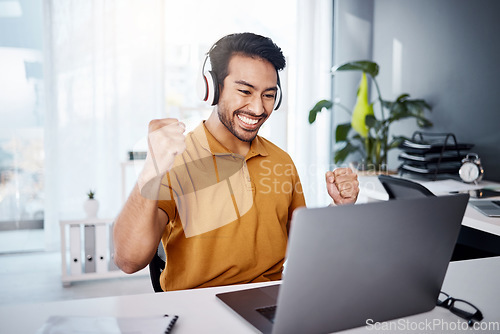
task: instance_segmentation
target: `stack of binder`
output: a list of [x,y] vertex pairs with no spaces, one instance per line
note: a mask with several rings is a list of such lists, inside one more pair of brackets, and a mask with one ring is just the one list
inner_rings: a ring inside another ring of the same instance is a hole
[[409,173],[416,174],[422,177],[436,179],[441,174],[450,174],[458,176],[458,172],[461,165],[461,161],[465,155],[464,152],[469,150],[475,145],[467,143],[459,143],[456,139],[455,135],[451,133],[441,134],[443,133],[424,133],[416,131],[413,135],[411,140],[405,140],[399,147],[402,151],[398,158],[402,163],[399,167],[400,174]]
[[113,247],[112,240],[111,225],[104,223],[87,224],[83,221],[80,223],[70,224],[69,231],[70,265],[70,274],[74,276],[89,273],[105,273],[109,271],[118,270],[118,268],[112,259],[113,255],[112,251]]

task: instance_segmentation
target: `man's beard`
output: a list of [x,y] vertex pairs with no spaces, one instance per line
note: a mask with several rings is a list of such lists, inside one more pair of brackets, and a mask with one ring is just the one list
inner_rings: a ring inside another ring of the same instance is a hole
[[[239,111],[240,110],[231,113],[232,118],[229,118],[227,112],[225,112],[224,107],[219,104],[217,108],[217,112],[220,122],[225,126],[227,130],[231,132],[235,137],[244,142],[252,142],[257,135],[258,131],[260,127],[255,130],[251,131],[243,129],[240,129],[245,133],[237,133],[234,118],[239,114],[246,114],[251,116],[256,117],[256,115],[250,113]],[[265,113],[258,117],[266,119],[269,114]],[[247,136],[244,135],[247,134]]]

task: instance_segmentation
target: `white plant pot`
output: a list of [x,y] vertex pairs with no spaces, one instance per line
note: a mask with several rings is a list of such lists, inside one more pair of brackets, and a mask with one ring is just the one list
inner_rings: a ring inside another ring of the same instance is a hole
[[99,207],[99,201],[94,199],[88,199],[84,204],[84,208],[86,215],[86,216],[88,219],[93,218],[97,218],[97,214]]

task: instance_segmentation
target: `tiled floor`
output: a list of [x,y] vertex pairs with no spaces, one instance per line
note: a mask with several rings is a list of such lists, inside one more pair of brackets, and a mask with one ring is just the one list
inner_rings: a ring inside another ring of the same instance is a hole
[[149,276],[144,275],[89,281],[75,282],[69,287],[63,287],[61,281],[61,260],[59,252],[26,252],[14,254],[0,254],[0,305],[4,305],[62,300],[100,297],[122,295],[127,294],[154,293],[151,284]]

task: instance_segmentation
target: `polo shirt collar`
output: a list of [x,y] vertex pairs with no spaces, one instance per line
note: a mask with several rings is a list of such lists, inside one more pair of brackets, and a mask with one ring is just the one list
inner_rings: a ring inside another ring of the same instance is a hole
[[[205,125],[204,121],[192,131],[194,135],[202,147],[204,149],[208,151],[213,155],[219,155],[234,154],[217,140],[208,130]],[[250,149],[246,157],[247,160],[252,157],[260,155],[265,156],[269,155],[268,151],[267,151],[262,142],[262,139],[257,135],[253,141],[252,141]]]
[[267,151],[262,142],[262,138],[260,136],[256,136],[254,140],[252,141],[251,146],[246,158],[248,159],[254,156],[259,156],[257,155],[264,156],[264,157],[269,155],[268,151]]

